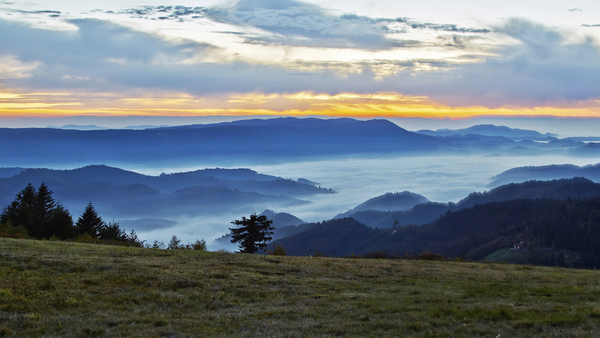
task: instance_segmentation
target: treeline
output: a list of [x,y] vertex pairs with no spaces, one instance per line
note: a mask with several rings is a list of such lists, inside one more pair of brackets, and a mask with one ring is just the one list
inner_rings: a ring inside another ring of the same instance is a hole
[[417,256],[423,253],[429,252],[447,257],[479,260],[500,249],[507,249],[522,241],[526,243],[527,250],[548,252],[547,256],[534,255],[532,264],[565,265],[560,253],[566,251],[578,253],[579,258],[569,266],[581,268],[600,268],[600,197],[589,198],[571,198],[564,200],[542,199],[520,199],[487,203],[453,212],[449,211],[434,222],[424,225],[412,225],[387,229],[373,229],[350,218],[338,219],[325,222],[304,232],[276,241],[275,245],[283,245],[289,254],[298,256],[311,255],[318,251],[324,255],[341,257],[355,255],[364,256],[379,251],[393,257]]
[[0,237],[47,239],[77,240],[90,242],[96,240],[111,243],[120,243],[140,247],[145,243],[138,238],[134,230],[128,234],[116,223],[103,221],[94,208],[90,201],[81,215],[75,223],[72,216],[68,210],[52,197],[52,191],[43,182],[36,191],[34,185],[28,184],[4,210],[0,216]]
[[[429,224],[421,226],[409,226],[386,231],[378,236],[381,245],[392,252],[408,252],[413,254],[428,251],[451,257],[465,257],[470,259],[479,260],[491,253],[503,248],[510,248],[521,241],[525,242],[528,248],[537,249],[547,248],[550,252],[564,250],[582,253],[580,260],[574,263],[573,267],[600,268],[600,196],[589,198],[570,198],[565,200],[539,199],[534,200],[520,199],[487,203],[453,212],[448,212],[437,220]],[[531,263],[541,263],[552,264],[545,257]],[[557,260],[556,265],[563,264]]]

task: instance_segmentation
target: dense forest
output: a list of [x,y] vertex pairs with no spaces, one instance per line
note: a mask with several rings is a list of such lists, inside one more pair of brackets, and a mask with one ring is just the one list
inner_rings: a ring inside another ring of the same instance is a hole
[[[453,212],[449,211],[437,220],[425,225],[412,225],[387,229],[373,229],[350,218],[334,220],[315,226],[304,232],[276,241],[275,245],[283,245],[291,255],[311,255],[315,252],[335,256],[365,255],[371,252],[381,251],[398,256],[415,255],[425,252],[429,252],[446,256],[479,260],[501,248],[510,248],[517,243],[523,242],[527,247],[538,248],[548,248],[552,252],[564,250],[580,253],[580,258],[573,267],[600,268],[600,197],[572,198],[564,200],[542,199],[520,199],[487,203]],[[539,257],[533,264],[543,264],[546,257]]]
[[405,225],[417,224],[422,225],[432,222],[449,211],[457,211],[480,204],[517,199],[553,199],[564,200],[568,198],[580,198],[600,196],[600,185],[586,178],[577,177],[569,179],[562,179],[547,181],[531,181],[507,184],[484,192],[473,192],[457,203],[447,203],[429,202],[416,205],[409,210],[397,211],[364,210],[345,215],[372,227],[385,228],[391,228],[394,224]]

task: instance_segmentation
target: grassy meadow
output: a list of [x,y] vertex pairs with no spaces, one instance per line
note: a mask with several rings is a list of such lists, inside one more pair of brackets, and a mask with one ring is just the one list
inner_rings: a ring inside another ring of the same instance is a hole
[[595,337],[600,336],[600,272],[594,271],[489,263],[273,256],[149,249],[47,241],[0,239],[0,336],[16,337],[176,337],[228,336],[239,337],[328,337],[336,336],[379,337]]

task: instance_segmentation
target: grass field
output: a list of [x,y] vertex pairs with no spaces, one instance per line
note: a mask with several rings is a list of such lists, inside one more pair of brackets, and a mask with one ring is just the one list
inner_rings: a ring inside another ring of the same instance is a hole
[[369,337],[600,337],[600,272],[514,265],[404,260],[376,260],[267,256],[170,250],[145,249],[44,241],[0,239],[0,336],[19,337],[201,337],[205,336],[266,337],[320,337],[343,336]]

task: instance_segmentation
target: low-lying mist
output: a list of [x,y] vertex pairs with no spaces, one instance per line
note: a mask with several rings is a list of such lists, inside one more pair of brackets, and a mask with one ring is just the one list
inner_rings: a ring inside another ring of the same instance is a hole
[[[328,220],[338,214],[346,211],[371,198],[390,192],[409,191],[423,195],[431,201],[442,202],[456,202],[465,197],[471,192],[489,190],[488,186],[493,176],[514,167],[570,163],[577,165],[591,164],[590,160],[563,156],[502,157],[466,156],[406,156],[396,157],[361,159],[352,158],[301,162],[270,165],[247,165],[237,162],[236,167],[247,167],[260,173],[294,179],[303,178],[317,182],[324,187],[334,189],[337,193],[333,194],[309,196],[303,199],[311,201],[310,204],[273,209],[276,212],[288,212],[308,222]],[[212,243],[215,238],[227,233],[232,221],[248,215],[234,210],[216,215],[201,215],[197,217],[182,217],[171,219],[175,224],[167,228],[143,229],[136,229],[140,237],[151,243],[156,240],[167,243],[174,234],[185,243],[204,238],[208,243],[211,250],[222,249],[233,250],[237,249],[234,245],[226,247]],[[203,168],[196,166],[173,168],[127,168],[144,174],[157,175],[163,172],[181,172]],[[254,212],[261,213],[266,208],[260,205]]]

